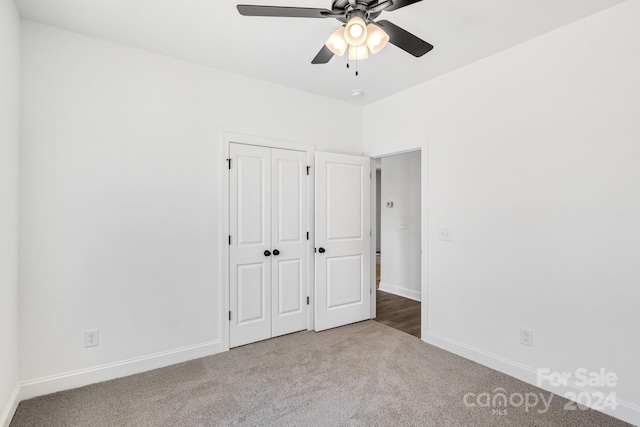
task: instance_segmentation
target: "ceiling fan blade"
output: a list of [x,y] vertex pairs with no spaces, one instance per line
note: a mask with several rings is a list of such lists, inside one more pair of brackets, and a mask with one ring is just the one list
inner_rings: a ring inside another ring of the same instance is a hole
[[416,57],[419,57],[432,50],[434,46],[430,44],[392,23],[386,20],[381,20],[374,23],[385,29],[384,30],[389,36],[389,42],[395,45],[410,54]]
[[330,10],[318,8],[283,7],[277,6],[247,5],[243,4],[238,4],[237,8],[240,14],[244,16],[282,17],[322,18],[333,17],[333,14]]
[[386,11],[391,11],[402,8],[403,7],[422,1],[423,0],[393,0],[393,4],[390,7],[386,8]]
[[326,47],[324,44],[322,48],[314,58],[311,63],[314,64],[323,64],[328,63],[330,59],[334,56],[333,52]]

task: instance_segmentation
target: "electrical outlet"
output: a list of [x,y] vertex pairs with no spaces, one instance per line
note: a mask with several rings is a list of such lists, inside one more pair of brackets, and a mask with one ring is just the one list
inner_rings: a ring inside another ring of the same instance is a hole
[[450,241],[452,240],[452,236],[451,229],[447,228],[440,228],[439,231],[439,240],[444,241]]
[[99,330],[97,329],[94,329],[90,330],[86,330],[85,333],[85,347],[94,347],[99,345]]
[[533,340],[532,331],[531,329],[521,328],[520,331],[520,342],[522,345],[531,346],[533,345]]

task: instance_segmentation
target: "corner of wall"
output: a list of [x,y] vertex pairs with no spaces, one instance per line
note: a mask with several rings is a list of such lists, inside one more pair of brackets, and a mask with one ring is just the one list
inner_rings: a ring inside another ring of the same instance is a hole
[[2,363],[0,367],[0,427],[8,426],[17,408],[19,389],[19,303],[18,256],[19,154],[20,68],[21,59],[20,38],[20,17],[13,1],[3,1],[0,5],[0,76],[0,156],[0,232],[0,307],[0,359]]
[[0,427],[9,427],[10,424],[19,404],[20,400],[19,401],[20,387],[17,383],[11,396],[9,400],[0,417]]

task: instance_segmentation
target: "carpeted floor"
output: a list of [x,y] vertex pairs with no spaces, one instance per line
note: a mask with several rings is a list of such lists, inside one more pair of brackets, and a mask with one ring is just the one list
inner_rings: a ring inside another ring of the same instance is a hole
[[[517,405],[520,401],[517,395],[542,396],[548,401],[551,394],[502,374],[429,345],[414,337],[374,321],[367,321],[319,333],[302,332],[234,349],[228,352],[136,375],[20,402],[11,426],[199,426],[222,425],[278,425],[301,426],[364,425],[387,426],[397,425],[496,426],[503,425],[532,426],[614,426],[627,424],[592,410],[567,411],[562,407],[568,401],[553,395],[549,411],[541,413],[545,406],[542,402],[526,411],[524,406],[477,406],[477,395],[504,391]],[[468,392],[467,401],[476,405],[472,408],[464,403]]]

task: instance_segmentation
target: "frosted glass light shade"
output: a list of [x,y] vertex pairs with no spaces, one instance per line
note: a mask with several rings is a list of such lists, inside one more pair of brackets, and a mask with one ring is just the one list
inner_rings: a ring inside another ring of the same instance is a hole
[[345,27],[340,26],[334,33],[332,33],[325,44],[328,49],[335,55],[340,56],[344,55],[348,45],[344,37],[345,31]]
[[368,58],[368,51],[369,53],[367,46],[363,45],[359,46],[349,46],[349,55],[348,53],[349,60],[363,60]]
[[367,37],[367,28],[365,23],[363,19],[357,16],[355,16],[349,20],[345,28],[344,37],[348,44],[352,46],[358,46],[362,44],[366,41]]
[[378,26],[372,23],[367,25],[367,32],[368,34],[366,42],[368,48],[371,52],[375,54],[384,48],[388,42],[390,38],[388,34],[384,30]]

